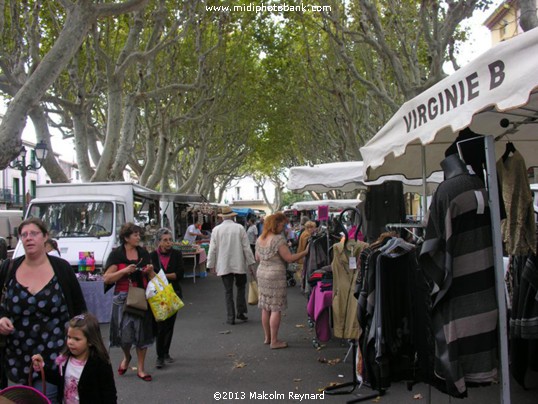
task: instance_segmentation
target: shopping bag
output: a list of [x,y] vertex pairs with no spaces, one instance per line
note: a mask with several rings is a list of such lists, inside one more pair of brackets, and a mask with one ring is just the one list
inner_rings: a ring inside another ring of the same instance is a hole
[[154,283],[158,282],[160,285],[156,294],[147,300],[152,311],[156,321],[163,321],[174,315],[178,310],[185,305],[175,292],[171,284],[166,284],[159,276],[155,276],[150,283]]
[[144,289],[133,286],[131,282],[129,282],[129,287],[127,297],[124,306],[124,312],[125,312],[141,316],[144,316],[148,308],[148,303],[146,299],[145,291]]
[[21,403],[44,404],[50,404],[51,402],[46,396],[46,387],[44,370],[41,368],[40,374],[43,388],[43,392],[31,387],[33,385],[32,372],[30,371],[28,382],[29,381],[28,386],[24,385],[12,385],[0,391],[0,403]]
[[252,305],[256,305],[258,302],[258,290],[257,281],[252,279],[249,283],[248,300],[248,304]]
[[[167,278],[165,272],[161,269],[153,279],[149,281],[149,282],[146,288],[146,299],[149,299],[154,296],[160,291],[164,289],[169,283]],[[156,279],[154,278],[159,277],[162,282],[160,282]]]

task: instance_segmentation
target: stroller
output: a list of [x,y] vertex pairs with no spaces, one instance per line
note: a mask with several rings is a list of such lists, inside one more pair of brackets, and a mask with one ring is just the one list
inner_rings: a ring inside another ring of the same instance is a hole
[[287,285],[288,287],[292,287],[296,286],[296,284],[295,273],[297,269],[297,265],[295,264],[291,264],[287,266],[286,271],[286,277]]

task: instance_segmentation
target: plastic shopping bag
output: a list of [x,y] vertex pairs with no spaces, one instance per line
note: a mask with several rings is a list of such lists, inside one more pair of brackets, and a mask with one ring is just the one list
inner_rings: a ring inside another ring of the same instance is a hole
[[[169,283],[164,271],[161,269],[153,279],[149,281],[149,282],[146,288],[146,299],[149,299],[157,294],[157,292],[164,289]],[[159,277],[162,282],[158,281],[157,277]]]
[[152,284],[158,284],[154,286],[157,291],[152,297],[148,298],[148,303],[152,311],[156,321],[163,321],[174,315],[178,310],[185,305],[175,292],[171,284],[166,284],[161,277],[157,275],[151,281],[148,287]]

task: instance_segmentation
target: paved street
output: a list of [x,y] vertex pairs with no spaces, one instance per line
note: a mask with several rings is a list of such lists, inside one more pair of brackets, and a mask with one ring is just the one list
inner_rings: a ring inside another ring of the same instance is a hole
[[[120,403],[216,403],[215,394],[221,393],[221,402],[252,403],[263,401],[274,403],[317,402],[342,403],[359,398],[356,394],[333,396],[325,395],[323,399],[299,395],[320,393],[320,389],[334,383],[344,383],[352,380],[351,356],[343,363],[348,347],[345,341],[333,340],[318,350],[312,346],[313,330],[306,325],[306,301],[297,287],[288,289],[288,309],[281,325],[281,338],[289,343],[289,349],[271,350],[263,341],[259,309],[255,306],[249,306],[249,321],[232,326],[225,323],[224,293],[221,281],[215,275],[193,283],[191,278],[183,281],[185,307],[179,312],[171,354],[177,361],[160,370],[155,369],[155,348],[148,350],[146,370],[154,376],[153,382],[144,382],[136,377],[136,370],[130,369],[122,378],[115,374]],[[376,402],[393,404],[420,403],[439,403],[460,402],[431,389],[431,400],[428,386],[421,384],[414,386],[413,391],[407,391],[405,383],[393,383],[389,391]],[[500,402],[499,386],[469,390],[469,398],[461,402],[468,403],[490,404]],[[533,390],[524,392],[517,384],[512,383],[512,404],[537,404],[538,378],[534,378]],[[120,349],[114,348],[111,352],[113,368],[117,369],[121,356]],[[108,343],[108,324],[102,324],[103,335]],[[363,387],[354,393],[372,394],[368,388]],[[257,393],[257,398],[251,398],[251,393]],[[297,393],[296,397],[290,397],[290,393]],[[134,357],[131,366],[135,366]]]

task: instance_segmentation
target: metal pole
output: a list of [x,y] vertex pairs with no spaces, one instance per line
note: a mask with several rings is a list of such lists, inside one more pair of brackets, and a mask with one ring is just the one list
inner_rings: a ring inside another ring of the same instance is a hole
[[510,384],[508,350],[507,315],[507,309],[504,284],[504,273],[501,235],[499,189],[498,191],[497,173],[495,161],[495,152],[493,135],[485,136],[485,147],[487,170],[487,176],[488,192],[492,229],[496,291],[498,310],[499,350],[501,371],[500,390],[501,404],[510,404]]
[[421,145],[422,170],[423,191],[422,200],[422,223],[425,220],[427,211],[427,193],[426,172],[426,149],[424,145]]
[[26,163],[24,159],[20,168],[21,172],[22,184],[22,192],[23,196],[22,205],[22,211],[23,219],[25,218],[26,208]]

